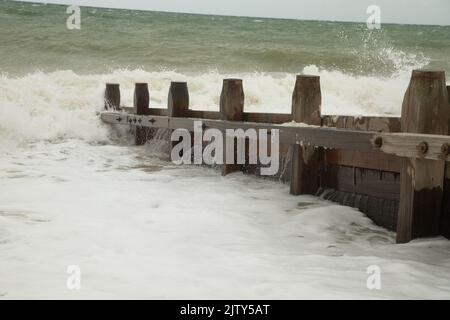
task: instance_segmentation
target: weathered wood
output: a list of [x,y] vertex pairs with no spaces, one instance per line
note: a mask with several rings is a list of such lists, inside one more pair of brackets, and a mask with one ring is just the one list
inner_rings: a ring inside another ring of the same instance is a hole
[[[296,144],[292,146],[292,163],[290,187],[290,193],[294,195],[307,194],[315,194],[320,186],[320,167],[323,157],[323,150],[307,145],[301,146]],[[298,123],[304,123],[310,125],[321,125],[320,109],[321,105],[321,100],[320,77],[316,76],[299,75],[297,77],[292,99],[292,112],[293,120]]]
[[373,141],[374,145],[380,144],[379,150],[385,153],[396,155],[400,157],[405,157],[422,159],[427,160],[442,160],[449,161],[450,158],[445,148],[449,140],[449,135],[412,134],[398,133],[380,133],[374,136]]
[[[137,115],[147,115],[149,108],[149,99],[150,101],[148,85],[147,83],[135,83],[134,100],[134,105],[135,111]],[[146,143],[149,138],[149,130],[145,127],[136,126],[135,141],[136,145],[142,145]]]
[[446,179],[444,183],[444,196],[443,194],[444,199],[443,203],[442,212],[441,224],[440,231],[441,235],[442,235],[450,239],[450,179]]
[[254,113],[244,112],[243,117],[243,121],[248,122],[263,123],[278,124],[282,124],[286,123],[291,122],[293,121],[293,117],[292,114],[269,113]]
[[121,98],[120,93],[120,86],[121,85],[117,84],[108,83],[106,86],[104,95],[105,109],[108,110],[120,110],[120,102]]
[[[187,113],[189,110],[189,96],[188,87],[186,82],[171,82],[168,94],[168,101],[167,114],[169,117],[182,118],[187,117]],[[172,148],[181,141],[181,137],[179,141],[171,141]]]
[[168,109],[156,108],[150,108],[148,111],[148,115],[159,116],[168,116]]
[[[244,103],[245,97],[243,88],[242,79],[223,79],[223,86],[220,98],[220,112],[222,120],[233,121],[243,121]],[[222,175],[226,175],[230,173],[242,170],[242,166],[237,164],[236,157],[236,149],[235,152],[235,164],[226,164],[226,139],[224,139],[224,148],[223,152],[224,160],[224,164],[222,167]]]
[[169,121],[169,117],[150,116],[146,116],[131,114],[115,113],[109,112],[105,112],[100,115],[103,122],[109,123],[113,123],[117,124],[137,126],[150,129],[153,128],[157,129],[158,128],[170,128]]
[[210,119],[217,120],[221,118],[221,116],[220,112],[212,111],[206,111],[192,110],[188,110],[187,113],[187,117],[192,118],[206,119]]
[[186,82],[172,82],[169,89],[168,100],[168,116],[173,117],[185,117],[187,112],[189,108],[189,96],[188,87]]
[[399,173],[401,169],[401,158],[396,156],[375,151],[367,151],[365,152],[349,150],[328,150],[325,152],[326,156],[326,163],[330,164],[354,167],[370,169],[390,172],[394,172]]
[[[446,179],[444,183],[443,207],[442,209],[441,226],[440,231],[442,235],[450,239],[450,163],[446,162],[446,171],[445,175]],[[450,85],[447,85],[447,90],[450,103]],[[449,135],[450,133],[450,123],[449,125]]]
[[[398,216],[397,243],[405,243],[419,237],[434,236],[438,235],[440,231],[442,198],[444,185],[445,161],[433,161],[417,158],[405,158],[402,162],[400,207]],[[410,83],[406,92],[402,108],[402,132],[411,132],[443,135],[448,134],[450,115],[448,95],[445,83],[445,72],[438,71],[414,70],[412,75]],[[420,147],[420,153],[427,153],[427,146],[423,143]]]
[[322,125],[324,126],[350,129],[366,131],[395,132],[401,132],[401,122],[400,118],[396,117],[365,117],[343,116],[322,116]]
[[[316,146],[320,146],[331,149],[338,149],[360,151],[364,152],[378,150],[384,153],[413,158],[423,158],[433,160],[442,160],[442,155],[437,156],[437,149],[444,144],[450,144],[450,136],[446,135],[421,134],[407,133],[381,133],[369,131],[358,131],[346,129],[338,129],[324,127],[308,126],[291,126],[261,123],[239,122],[216,120],[188,118],[173,118],[153,115],[144,117],[147,120],[142,123],[142,126],[154,127],[147,123],[149,119],[168,119],[168,126],[162,126],[161,128],[175,129],[182,128],[193,131],[194,121],[203,121],[204,126],[208,128],[216,128],[224,132],[227,129],[236,129],[240,128],[246,130],[250,128],[257,130],[261,129],[274,130],[279,130],[280,143],[285,144],[299,144]],[[106,122],[113,124],[121,124],[113,120],[115,115],[120,116],[122,113],[114,112],[102,112],[101,117]],[[421,141],[427,141],[430,150],[435,150],[432,152],[428,152],[425,156],[418,153],[417,148],[417,143]],[[380,137],[388,142],[389,148],[375,148],[375,140]],[[450,157],[447,156],[446,161],[450,161]],[[113,115],[110,117],[104,117],[104,115]],[[402,149],[399,153],[397,149]],[[414,140],[416,144],[412,144]]]

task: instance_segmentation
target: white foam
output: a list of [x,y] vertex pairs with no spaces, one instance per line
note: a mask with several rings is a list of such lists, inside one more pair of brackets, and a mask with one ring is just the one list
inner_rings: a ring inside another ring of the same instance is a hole
[[[78,140],[70,140],[63,143],[36,143],[27,148],[18,148],[0,156],[0,299],[47,298],[79,299],[83,298],[192,299],[271,299],[416,298],[447,298],[450,291],[450,280],[448,276],[450,243],[444,239],[422,240],[406,245],[394,245],[394,234],[376,226],[360,212],[308,196],[292,197],[286,185],[239,174],[221,177],[219,172],[206,168],[176,167],[153,156],[152,147],[94,146]],[[378,265],[381,269],[382,290],[369,290],[366,286],[368,275],[365,270],[371,265]],[[66,286],[68,265],[78,265],[81,269],[81,290],[69,291]]]
[[[183,74],[172,71],[149,72],[142,70],[128,70],[124,69],[105,74],[93,75],[79,75],[71,71],[61,71],[50,73],[36,73],[18,78],[11,78],[3,75],[0,79],[0,140],[28,141],[33,140],[51,140],[69,138],[76,138],[95,141],[107,139],[108,135],[107,127],[102,125],[95,113],[103,109],[103,94],[106,81],[121,83],[122,105],[132,106],[134,82],[149,82],[152,108],[165,108],[167,104],[167,95],[170,81],[187,81],[190,93],[191,108],[198,110],[218,110],[222,82],[224,78],[239,77],[244,80],[245,99],[245,110],[251,112],[269,112],[290,113],[292,92],[295,82],[295,74],[269,74],[265,73],[223,74],[213,71],[202,74]],[[345,115],[399,115],[403,96],[409,80],[410,72],[401,72],[390,78],[348,75],[340,71],[327,71],[314,66],[305,67],[301,73],[320,75],[323,99],[322,114]]]

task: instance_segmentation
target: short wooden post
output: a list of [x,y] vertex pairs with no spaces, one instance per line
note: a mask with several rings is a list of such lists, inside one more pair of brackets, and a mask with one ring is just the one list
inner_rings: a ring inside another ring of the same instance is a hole
[[[135,83],[134,99],[134,103],[135,113],[138,115],[147,115],[149,108],[149,91],[147,83]],[[146,143],[148,138],[148,134],[149,132],[148,128],[136,127],[135,140],[136,145],[142,145]]]
[[189,108],[189,96],[188,87],[186,82],[171,82],[168,95],[168,116],[173,117],[185,117],[186,113]]
[[[292,146],[292,164],[290,188],[290,193],[294,195],[307,194],[315,194],[320,186],[320,167],[323,150],[310,146],[302,146],[298,144]],[[320,76],[298,75],[297,77],[292,99],[292,111],[294,122],[320,126],[321,122],[320,107],[321,109],[321,99]]]
[[[435,236],[439,234],[445,167],[445,161],[435,161],[418,158],[414,159],[405,158],[402,160],[400,202],[397,229],[397,243],[405,243],[419,237]],[[413,70],[411,80],[405,95],[402,108],[402,132],[433,134],[442,134],[447,135],[449,129],[450,109],[444,71]],[[418,140],[418,155],[427,153],[426,143]]]
[[[243,83],[241,79],[223,79],[223,86],[220,98],[220,112],[222,120],[233,121],[243,121],[244,104],[245,97],[243,87]],[[241,170],[242,166],[237,164],[226,164],[226,137],[224,140],[224,148],[223,152],[224,160],[224,164],[222,167],[222,175],[224,176],[230,173],[235,172]],[[235,158],[236,160],[236,153]]]
[[120,109],[120,98],[121,100],[120,93],[120,86],[119,84],[108,83],[106,86],[104,95],[105,109],[107,110],[111,109],[116,111]]
[[[186,82],[171,82],[168,95],[168,117],[185,117],[189,108],[189,95],[188,86]],[[171,143],[172,148],[181,141],[182,137],[178,142],[173,140]]]

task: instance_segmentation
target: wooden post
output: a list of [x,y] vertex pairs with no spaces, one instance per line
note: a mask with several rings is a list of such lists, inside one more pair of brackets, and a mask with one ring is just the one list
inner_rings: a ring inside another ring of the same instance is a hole
[[[445,167],[445,161],[437,161],[418,158],[414,159],[402,158],[400,202],[397,229],[397,243],[405,243],[419,237],[435,236],[439,234]],[[413,70],[411,80],[405,95],[402,108],[402,132],[447,135],[449,129],[450,109],[447,90],[445,83],[445,73],[441,71]],[[427,153],[427,147],[425,143],[418,141],[418,155]]]
[[189,96],[188,87],[186,82],[172,82],[169,89],[168,100],[168,116],[173,117],[185,117],[186,113],[189,108]]
[[[292,146],[292,167],[291,174],[290,193],[294,195],[307,194],[316,194],[320,185],[320,167],[323,151],[319,148],[314,148],[314,146],[301,146],[298,144]],[[321,126],[321,121],[320,109],[321,105],[321,99],[320,76],[298,75],[297,77],[292,99],[292,114],[295,122]]]
[[[147,115],[149,108],[149,91],[147,83],[135,83],[134,100],[134,105],[135,111],[137,115]],[[147,142],[149,130],[146,128],[136,127],[135,140],[136,145],[142,145]]]
[[106,110],[111,109],[115,111],[120,109],[120,86],[121,85],[117,84],[108,83],[106,86],[104,97],[105,107]]
[[[168,117],[185,117],[189,108],[189,96],[188,87],[186,82],[171,82],[168,95]],[[172,148],[181,141],[181,137],[178,142],[176,141],[171,142]]]
[[[243,121],[244,103],[245,97],[243,87],[243,83],[241,79],[223,79],[223,86],[220,98],[220,112],[222,120],[235,121]],[[237,164],[226,164],[226,136],[224,142],[224,148],[223,152],[224,160],[224,164],[222,167],[222,175],[224,176],[230,173],[235,172],[241,170],[242,166]],[[236,153],[235,158],[236,160]]]

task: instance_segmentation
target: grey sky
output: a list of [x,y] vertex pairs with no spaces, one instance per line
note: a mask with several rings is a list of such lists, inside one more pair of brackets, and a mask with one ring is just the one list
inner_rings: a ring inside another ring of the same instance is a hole
[[45,2],[65,4],[75,4],[87,6],[97,6],[115,8],[124,8],[163,11],[196,13],[264,17],[322,20],[355,21],[366,21],[367,17],[366,10],[368,6],[374,4],[381,7],[382,22],[389,23],[427,24],[450,25],[450,0],[225,0],[121,0],[57,0],[51,1],[35,0],[29,2]]

